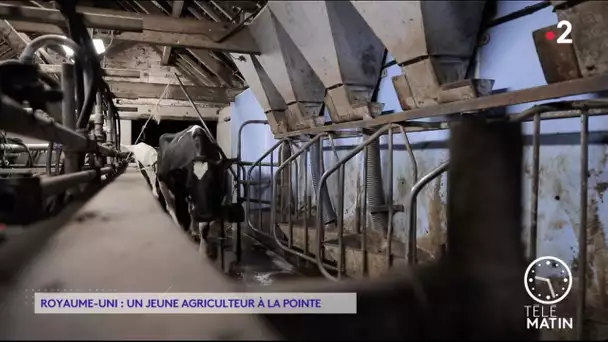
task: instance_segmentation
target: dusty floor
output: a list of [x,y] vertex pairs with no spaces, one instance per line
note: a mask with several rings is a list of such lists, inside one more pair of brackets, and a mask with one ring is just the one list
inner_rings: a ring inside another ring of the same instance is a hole
[[[102,291],[125,292],[239,292],[245,285],[225,276],[198,252],[198,246],[185,235],[158,206],[141,175],[130,168],[80,208],[71,221],[57,229],[45,225],[20,236],[24,243],[31,243],[35,239],[39,240],[35,254],[17,276],[10,278],[0,271],[0,339],[233,339],[265,339],[274,336],[256,316],[234,315],[133,315],[34,315],[32,294],[37,291],[54,291],[91,292]],[[265,283],[264,277],[246,271],[243,279],[260,279],[259,283]],[[11,238],[14,246],[19,240]],[[271,257],[268,262],[276,266]]]

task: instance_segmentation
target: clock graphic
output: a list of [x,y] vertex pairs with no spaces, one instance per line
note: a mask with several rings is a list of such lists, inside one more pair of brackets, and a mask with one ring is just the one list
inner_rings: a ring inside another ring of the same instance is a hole
[[566,263],[556,257],[546,256],[537,259],[530,263],[524,275],[524,282],[526,290],[530,297],[540,304],[550,305],[558,303],[566,297],[572,288],[572,274],[570,269]]

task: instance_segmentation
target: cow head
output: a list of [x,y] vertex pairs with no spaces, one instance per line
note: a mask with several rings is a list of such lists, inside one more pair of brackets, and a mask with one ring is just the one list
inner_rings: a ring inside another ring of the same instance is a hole
[[227,221],[231,221],[230,212],[225,210],[224,201],[229,194],[227,184],[229,168],[237,159],[210,159],[204,156],[201,156],[194,159],[191,164],[188,174],[187,185],[190,197],[194,205],[194,213],[198,221],[203,222],[210,222],[222,218]]

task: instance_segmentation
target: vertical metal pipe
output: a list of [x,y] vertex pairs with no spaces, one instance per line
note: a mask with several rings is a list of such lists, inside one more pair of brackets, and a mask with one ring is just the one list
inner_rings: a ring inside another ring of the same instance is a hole
[[[292,208],[292,168],[293,162],[290,162],[287,167],[287,194],[286,199],[287,203],[287,214],[289,234],[289,239],[288,244],[289,248],[293,248],[293,231]],[[289,142],[286,143],[289,144]]]
[[[241,263],[241,228],[242,230],[241,222],[235,222],[235,229],[233,232],[233,250],[236,259],[236,263]],[[236,187],[236,200],[238,204],[242,202],[241,179],[241,162],[240,153],[237,158],[236,180],[234,183]],[[245,215],[245,222],[248,222],[248,217]],[[240,146],[237,148],[240,149]]]
[[[321,241],[321,243],[317,243],[317,252],[316,250],[317,260],[324,261],[324,247],[322,242],[324,241],[324,225],[330,222],[329,219],[335,220],[335,212],[331,203],[328,190],[326,184],[320,181],[324,172],[324,139],[322,138],[312,147],[314,151],[320,151],[317,156],[317,165],[320,165],[321,171],[317,177],[317,183],[316,185],[322,194],[327,194],[328,200],[325,201],[323,197],[317,196],[317,208],[318,216],[324,219],[321,225],[317,225],[317,229],[316,233],[317,241]],[[324,208],[324,202],[328,202],[332,212]],[[325,219],[326,215],[328,219]]]
[[308,219],[310,215],[310,207],[308,191],[308,163],[307,159],[308,157],[308,153],[309,152],[305,151],[302,156],[303,160],[304,170],[304,183],[303,187],[304,195],[303,193],[304,203],[304,215],[303,219],[304,229],[304,254],[308,254],[309,249],[308,232]]
[[101,138],[103,134],[103,125],[104,121],[102,109],[102,99],[101,92],[97,92],[96,99],[96,115],[94,119],[94,123],[95,135],[97,141],[99,142],[103,142]]
[[335,141],[332,135],[328,135],[328,139],[331,145],[336,160],[336,164],[340,164],[338,172],[338,192],[337,201],[338,199],[337,208],[338,210],[337,215],[337,219],[338,249],[338,279],[341,279],[344,272],[345,257],[344,253],[345,253],[343,240],[344,238],[344,201],[345,169],[345,165],[346,161],[342,163],[340,161],[340,157],[337,152]]
[[[109,128],[109,134],[106,140],[110,145],[111,149],[112,148],[120,149],[120,146],[115,143],[116,139],[115,138],[116,134],[115,130],[116,128],[115,126],[116,122],[115,118],[116,114],[114,111],[114,107],[109,103],[108,103],[107,107],[107,117]],[[109,161],[112,165],[114,162],[114,157],[109,157]],[[112,100],[108,97],[107,96],[108,101]]]
[[[104,131],[103,129],[104,125],[104,121],[102,101],[102,95],[99,90],[96,94],[96,104],[94,120],[94,132],[95,140],[100,144],[105,141],[104,136]],[[97,166],[101,166],[101,165],[105,164],[105,158],[100,156],[95,156]]]
[[257,186],[258,192],[257,190],[258,208],[258,225],[257,230],[262,230],[263,223],[262,202],[262,171],[261,162],[258,167],[258,182]]
[[536,260],[537,251],[538,217],[538,205],[539,185],[540,151],[540,139],[541,121],[540,114],[536,114],[534,117],[533,130],[533,140],[532,163],[532,173],[530,221],[529,248],[529,260]]
[[345,181],[345,162],[340,166],[339,175],[339,180],[338,203],[338,211],[339,213],[337,218],[338,220],[337,224],[338,242],[339,255],[338,256],[338,279],[342,279],[342,276],[344,272],[345,256],[344,241],[344,203]]
[[[324,171],[324,161],[323,140],[320,140],[310,148],[311,155],[310,162],[312,184],[315,192],[319,186],[318,183]],[[324,206],[323,215],[324,224],[328,224],[335,221],[335,212],[327,188],[323,188],[322,197],[319,203],[315,203],[317,207]]]
[[409,195],[407,203],[408,209],[405,211],[410,213],[409,217],[408,236],[408,256],[407,260],[409,265],[415,265],[417,260],[417,234],[416,215],[412,215],[417,209],[417,197],[421,190],[429,183],[448,169],[450,163],[446,161],[421,178],[412,188]]
[[578,291],[576,313],[577,328],[576,332],[578,340],[585,340],[585,332],[584,328],[586,305],[586,288],[587,281],[586,277],[587,271],[587,215],[588,193],[588,117],[586,111],[583,111],[581,118],[581,139],[580,143],[581,147],[580,170],[580,211],[579,246],[579,253],[578,258],[579,262],[578,275]]
[[[273,179],[274,177],[274,165],[273,167],[274,161],[274,150],[270,155],[270,170],[271,170],[270,174]],[[270,193],[271,203],[275,203],[275,197],[274,197],[276,193],[274,188],[275,187],[271,185],[270,189]],[[273,211],[277,210],[276,209],[275,207],[271,205],[271,216],[273,215]],[[273,228],[274,227],[269,228],[272,230]]]
[[361,215],[362,213],[361,222],[361,241],[362,263],[362,276],[365,277],[368,275],[368,266],[367,243],[367,205],[368,183],[366,180],[367,178],[368,164],[368,146],[366,146],[364,150],[364,158],[363,175],[362,177],[364,181],[363,184],[363,195],[361,199]]
[[299,161],[300,157],[295,160],[294,161],[296,165],[295,170],[295,184],[294,182],[295,190],[295,195],[292,201],[294,203],[295,215],[295,221],[298,222],[299,220],[299,181],[300,183],[299,175],[299,171],[300,165]]
[[[73,65],[68,63],[63,63],[61,71],[62,71],[61,77],[63,97],[62,104],[62,123],[69,129],[75,130],[77,120],[76,115],[76,97],[75,99],[76,83],[75,70]],[[65,152],[65,173],[71,173],[79,171],[79,161],[78,154],[70,151],[65,145],[63,148]]]
[[[387,245],[389,245],[392,240],[393,220],[393,158],[393,131],[392,126],[388,132],[388,167],[389,171],[388,180],[388,193],[386,202],[388,207],[387,228]],[[389,248],[387,248],[387,266],[389,269],[392,265],[392,254]]]

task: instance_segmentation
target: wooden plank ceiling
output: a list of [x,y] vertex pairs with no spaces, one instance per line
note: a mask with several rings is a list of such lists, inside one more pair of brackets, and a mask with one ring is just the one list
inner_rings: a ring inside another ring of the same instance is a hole
[[[78,1],[79,7],[95,9],[101,14],[116,11],[128,12],[141,14],[183,19],[185,29],[196,20],[214,26],[227,26],[229,31],[240,26],[266,4],[266,0],[254,1],[182,0],[94,0],[84,1]],[[219,96],[217,101],[210,97],[201,96],[199,100],[212,102],[224,102],[226,93],[234,94],[247,87],[243,78],[228,52],[195,48],[184,48],[175,43],[174,46],[150,45],[161,57],[161,64],[175,68],[193,84],[205,89],[226,88],[226,92]],[[23,27],[23,23],[8,21],[14,23],[13,32],[8,29],[4,20],[0,20],[4,25],[0,39],[0,59],[14,58],[25,42],[40,34],[31,33],[15,35],[15,31],[27,32],[16,27]],[[9,1],[0,1],[0,3],[51,9],[55,8],[54,2],[47,0],[13,2]],[[59,64],[63,59],[63,52],[56,49],[47,49],[41,57],[48,64]],[[123,51],[136,44],[125,39],[113,43],[104,54],[108,56]],[[48,24],[31,23],[44,29],[48,29]],[[155,93],[156,89],[148,87],[146,92]],[[122,90],[128,94],[127,99],[134,96],[130,91]],[[110,32],[111,35],[130,33]],[[36,29],[29,32],[42,32]],[[120,85],[120,89],[125,89],[124,85]]]

